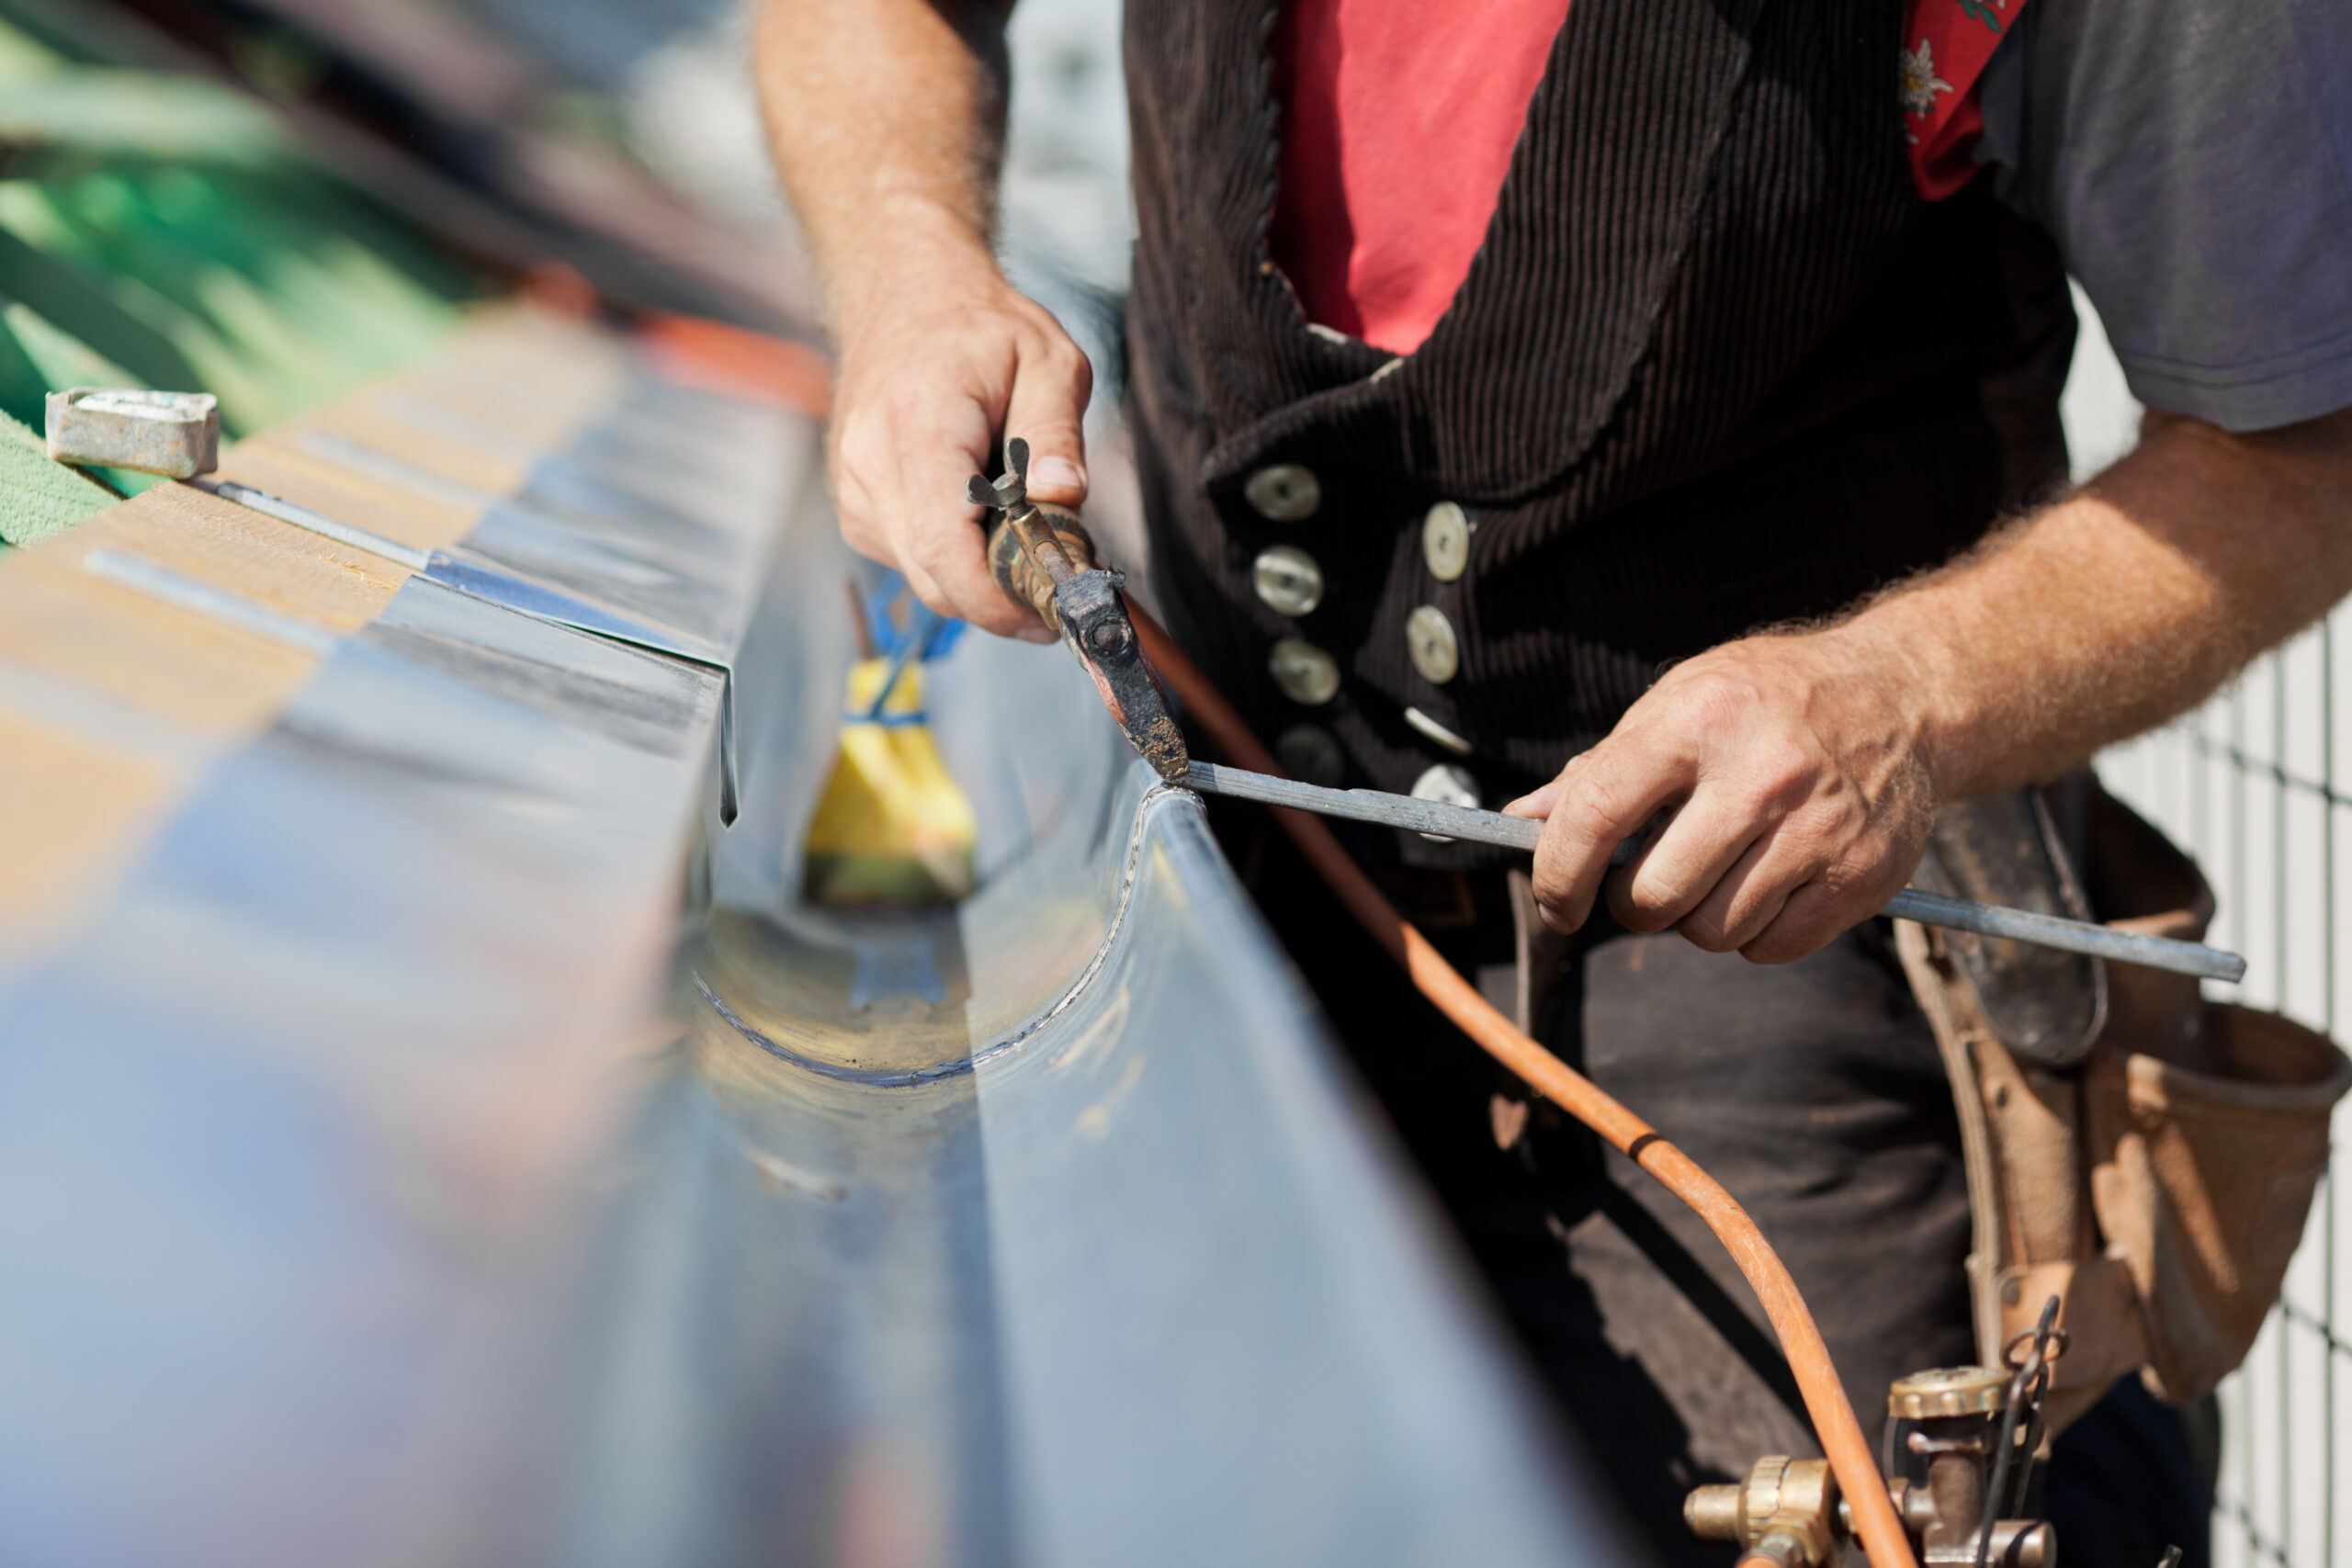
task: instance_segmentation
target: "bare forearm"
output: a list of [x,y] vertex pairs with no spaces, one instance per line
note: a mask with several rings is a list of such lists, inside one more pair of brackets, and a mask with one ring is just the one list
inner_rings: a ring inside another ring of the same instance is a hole
[[1914,661],[1926,701],[1921,741],[1941,798],[1975,795],[2051,776],[2109,744],[2159,724],[2201,701],[2256,655],[2320,616],[2352,587],[2352,416],[2341,415],[2289,430],[2236,437],[2188,420],[2154,418],[2141,448],[2087,487],[1915,589],[1888,597],[1840,630],[1864,648]]
[[[1631,931],[1678,927],[1700,946],[1775,962],[1800,957],[1881,907],[1914,869],[1940,802],[2044,778],[2201,700],[2256,655],[2324,613],[2352,586],[2352,412],[2291,429],[2240,438],[2187,420],[2153,420],[2141,449],[2096,482],[1942,570],[1895,590],[1827,628],[1741,638],[1674,667],[1631,708],[1610,736],[1510,810],[1549,818],[1535,865],[1535,895],[1554,926],[1576,930],[1604,890],[1613,915]],[[1611,874],[1611,852],[1664,809],[1671,815],[1624,871]]]
[[762,0],[753,32],[755,68],[775,156],[822,278],[836,333],[851,328],[919,274],[993,269],[989,241],[1004,115],[1001,11],[993,6],[922,0]]
[[838,357],[827,466],[844,539],[859,552],[900,570],[927,605],[1003,635],[1050,640],[1032,611],[998,590],[982,558],[978,513],[965,496],[968,478],[989,468],[1000,441],[1018,434],[1032,450],[1029,498],[1074,508],[1087,497],[1083,426],[1091,378],[1087,359],[1050,313],[1010,287],[998,268],[989,242],[1004,114],[1003,6],[967,0],[759,0],[754,67],[777,162],[821,275]]

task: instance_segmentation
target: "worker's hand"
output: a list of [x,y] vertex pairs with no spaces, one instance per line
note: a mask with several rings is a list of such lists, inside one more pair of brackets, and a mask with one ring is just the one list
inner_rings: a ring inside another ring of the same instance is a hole
[[[1903,652],[1847,629],[1753,637],[1725,645],[1671,669],[1599,745],[1571,761],[1555,780],[1504,809],[1514,815],[1548,819],[1535,859],[1533,890],[1547,924],[1563,932],[1580,928],[1605,886],[1610,910],[1625,929],[1646,933],[1675,926],[1698,947],[1773,964],[1803,957],[1875,912],[1909,879],[1932,824],[1938,791],[1920,739],[1927,727],[1912,694],[1925,690]],[[1663,810],[1671,814],[1635,859],[1612,874],[1611,853]]]
[[965,500],[967,479],[990,470],[1000,437],[1023,436],[1032,451],[1026,491],[1031,500],[1078,508],[1087,494],[1081,420],[1091,390],[1089,361],[1048,311],[1010,287],[985,255],[931,266],[901,285],[857,290],[860,304],[841,320],[839,371],[829,442],[830,473],[844,539],[857,551],[901,570],[925,604],[999,634],[1052,640],[1032,608],[1006,597],[986,570],[980,510]]

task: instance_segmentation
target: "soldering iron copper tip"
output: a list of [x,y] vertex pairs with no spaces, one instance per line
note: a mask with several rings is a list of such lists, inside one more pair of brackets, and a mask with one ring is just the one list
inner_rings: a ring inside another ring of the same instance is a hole
[[1183,785],[1189,778],[1191,766],[1187,745],[1181,729],[1170,716],[1162,710],[1150,717],[1144,725],[1140,736],[1130,731],[1130,737],[1146,761],[1166,783]]

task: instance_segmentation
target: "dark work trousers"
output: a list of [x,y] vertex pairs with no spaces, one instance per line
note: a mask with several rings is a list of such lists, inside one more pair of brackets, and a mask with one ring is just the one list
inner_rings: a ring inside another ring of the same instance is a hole
[[[1817,1454],[1801,1399],[1759,1307],[1728,1256],[1695,1215],[1628,1161],[1528,1091],[1421,998],[1260,812],[1222,801],[1212,811],[1229,856],[1328,1013],[1340,1042],[1442,1207],[1582,1452],[1661,1562],[1724,1568],[1731,1550],[1691,1540],[1680,1515],[1690,1487],[1740,1476],[1762,1454]],[[1928,1025],[1913,1000],[1884,922],[1871,922],[1795,964],[1768,966],[1701,952],[1675,934],[1630,935],[1601,916],[1567,966],[1544,1043],[1681,1147],[1741,1201],[1780,1253],[1814,1312],[1867,1434],[1880,1442],[1888,1383],[1907,1371],[1976,1359],[1963,1269],[1971,1222],[1952,1092]],[[1510,964],[1513,936],[1500,872],[1380,875],[1401,908],[1466,976]],[[2147,1401],[2120,1422],[2177,1446],[2178,1416]],[[2088,1445],[2109,1475],[2130,1475],[2134,1459],[2086,1419]],[[2184,1503],[2171,1538],[2202,1556],[2203,1517]],[[2069,1523],[2099,1530],[2095,1505]]]

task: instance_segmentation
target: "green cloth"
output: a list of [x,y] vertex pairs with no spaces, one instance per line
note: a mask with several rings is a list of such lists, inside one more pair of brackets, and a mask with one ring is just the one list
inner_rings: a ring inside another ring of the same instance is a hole
[[42,437],[22,423],[0,412],[0,540],[10,546],[24,546],[59,534],[117,500],[101,486],[70,468],[47,459]]

